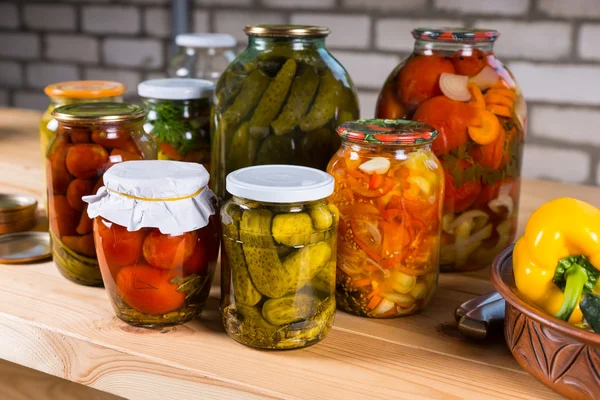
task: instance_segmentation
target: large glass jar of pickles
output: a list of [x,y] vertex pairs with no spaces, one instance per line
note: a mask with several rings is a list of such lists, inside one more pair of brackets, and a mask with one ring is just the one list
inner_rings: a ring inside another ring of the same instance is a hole
[[118,82],[85,80],[83,81],[71,81],[55,83],[47,86],[44,91],[51,101],[43,115],[40,124],[40,139],[41,151],[43,162],[42,164],[45,169],[46,151],[49,143],[56,130],[57,126],[56,121],[52,122],[52,113],[55,108],[62,105],[77,103],[92,102],[117,102],[122,101],[121,97],[126,89],[124,85]]
[[494,55],[492,47],[499,33],[491,30],[430,29],[420,28],[412,32],[416,40],[413,54],[392,71],[380,92],[376,112],[378,118],[407,118],[433,125],[439,131],[439,137],[433,144],[433,150],[444,166],[446,186],[445,194],[441,259],[441,271],[463,271],[479,269],[489,265],[497,253],[513,241],[516,232],[520,179],[521,156],[526,127],[526,108],[522,93],[511,74]]
[[329,32],[328,28],[312,26],[282,25],[258,25],[244,28],[250,39],[247,49],[230,64],[218,82],[216,90],[214,121],[212,128],[213,144],[212,185],[217,195],[224,198],[225,194],[225,175],[240,168],[253,165],[276,164],[289,164],[302,165],[325,170],[327,163],[339,146],[339,139],[334,130],[341,122],[358,118],[357,97],[350,77],[337,60],[325,49],[325,38]]
[[430,125],[404,120],[361,120],[343,123],[338,129],[342,140],[342,146],[329,163],[328,172],[335,177],[335,191],[329,200],[339,208],[339,223],[336,289],[338,307],[350,313],[365,317],[386,318],[412,314],[424,308],[430,300],[437,285],[439,269],[439,252],[444,180],[441,164],[431,150],[437,132]]
[[94,219],[94,234],[102,277],[114,310],[118,318],[132,325],[148,327],[156,327],[184,323],[199,315],[208,296],[217,259],[220,238],[218,218],[215,214],[217,208],[216,197],[206,186],[209,180],[208,172],[200,165],[194,163],[144,160],[124,162],[114,166],[104,174],[104,186],[94,195],[85,197],[89,216]]
[[222,290],[221,307],[223,322],[227,333],[238,342],[257,348],[270,349],[285,349],[305,347],[323,339],[329,332],[333,322],[335,310],[335,265],[337,222],[337,209],[325,200],[333,191],[333,178],[324,172],[307,167],[279,165],[243,168],[227,176],[227,191],[234,196],[222,207],[221,216],[223,238],[222,255]]
[[48,213],[54,261],[60,272],[69,279],[85,285],[97,286],[102,284],[94,245],[92,220],[88,217],[82,196],[94,193],[103,185],[102,178],[105,171],[115,164],[123,161],[157,157],[153,140],[143,132],[142,123],[146,113],[140,106],[123,103],[86,103],[66,105],[56,108],[51,115],[59,122],[56,133],[48,146],[46,168],[47,175]]
[[145,81],[138,85],[138,94],[142,97],[148,113],[144,126],[145,131],[155,139],[158,149],[158,159],[195,162],[203,164],[206,168],[210,169],[210,123],[211,101],[214,91],[214,84],[209,81],[197,79],[172,78],[168,79],[157,79]]

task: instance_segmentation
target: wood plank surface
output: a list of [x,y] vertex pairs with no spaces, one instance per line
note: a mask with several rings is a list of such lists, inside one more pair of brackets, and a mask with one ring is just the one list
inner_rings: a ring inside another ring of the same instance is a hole
[[[103,289],[81,287],[62,278],[51,262],[26,265],[0,265],[0,358],[39,371],[131,399],[256,398],[334,398],[457,399],[461,398],[550,399],[559,397],[523,371],[513,359],[501,336],[481,342],[468,341],[459,334],[453,321],[453,311],[462,302],[493,289],[486,270],[465,274],[443,274],[432,304],[419,315],[391,320],[370,320],[338,312],[332,332],[324,341],[306,349],[282,352],[257,351],[235,343],[223,331],[218,313],[218,290],[215,286],[201,318],[184,326],[155,330],[130,327],[115,318]],[[40,113],[0,108],[0,192],[30,193],[42,200],[41,156],[37,139]],[[541,181],[525,180],[522,188],[520,230],[531,211],[547,200],[576,193],[579,198],[600,206],[600,189]],[[38,229],[46,228],[42,218]]]

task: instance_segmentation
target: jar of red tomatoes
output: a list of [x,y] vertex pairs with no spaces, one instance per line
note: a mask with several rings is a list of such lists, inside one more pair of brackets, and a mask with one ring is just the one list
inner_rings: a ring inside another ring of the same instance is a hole
[[335,177],[335,190],[330,200],[339,210],[339,221],[336,284],[336,298],[338,307],[350,313],[365,317],[386,318],[412,314],[424,308],[431,298],[437,284],[439,268],[439,252],[444,180],[442,167],[431,149],[437,134],[434,128],[423,123],[403,120],[360,120],[344,123],[337,129],[343,141],[341,147],[329,163],[328,172]]
[[412,32],[416,40],[413,54],[392,71],[384,85],[378,99],[376,114],[378,118],[407,118],[433,125],[440,134],[432,147],[444,167],[446,185],[442,228],[441,271],[465,271],[478,269],[488,266],[496,255],[514,240],[517,223],[521,157],[526,128],[526,105],[521,91],[512,75],[494,55],[493,46],[499,34],[492,30],[434,29],[419,28]]
[[149,327],[157,327],[184,323],[199,315],[210,291],[220,243],[219,227],[215,212],[217,208],[216,196],[207,188],[209,176],[205,168],[199,164],[185,162],[146,160],[125,162],[111,168],[104,176],[105,186],[99,189],[98,194],[83,198],[88,204],[88,216],[94,219],[94,236],[102,277],[117,317],[131,325]]
[[98,265],[92,230],[92,221],[88,216],[82,197],[96,192],[102,185],[102,175],[112,166],[123,161],[156,158],[156,152],[153,140],[143,132],[142,123],[145,113],[144,109],[136,105],[124,103],[99,103],[71,104],[56,108],[52,114],[58,123],[56,133],[49,143],[46,155],[46,163],[48,203],[48,213],[54,262],[63,276],[78,283],[93,286],[102,286],[102,281]]

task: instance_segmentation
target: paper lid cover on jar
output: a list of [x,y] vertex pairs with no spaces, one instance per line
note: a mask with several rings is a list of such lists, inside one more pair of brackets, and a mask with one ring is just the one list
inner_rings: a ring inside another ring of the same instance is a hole
[[313,168],[289,165],[264,165],[244,168],[230,173],[226,179],[226,190],[234,196],[256,201],[261,201],[273,203],[290,203],[321,200],[332,194],[334,189],[334,178],[327,173]]
[[170,100],[190,100],[195,99],[210,98],[214,92],[215,86],[213,82],[207,80],[187,78],[166,78],[162,79],[154,79],[141,82],[138,86],[138,93],[141,97],[148,98]]
[[186,33],[184,34],[178,34],[175,39],[177,46],[203,48],[231,48],[236,46],[237,42],[234,36],[228,34],[212,33]]
[[95,195],[84,196],[83,200],[88,203],[88,214],[91,219],[100,216],[112,222],[126,227],[130,232],[145,228],[157,228],[164,234],[174,234],[192,231],[206,226],[211,215],[215,214],[216,197],[208,187],[209,174],[201,164],[193,163],[161,160],[124,161],[111,167],[103,176],[105,186],[101,187]]

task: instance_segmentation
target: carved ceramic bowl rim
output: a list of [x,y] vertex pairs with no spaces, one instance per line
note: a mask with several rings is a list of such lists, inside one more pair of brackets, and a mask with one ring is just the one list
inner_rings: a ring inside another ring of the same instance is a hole
[[493,261],[491,271],[491,280],[498,293],[504,298],[507,303],[516,308],[528,317],[534,320],[544,326],[549,327],[577,341],[585,343],[596,347],[600,347],[600,333],[591,332],[572,326],[566,322],[552,316],[548,315],[537,307],[531,304],[524,298],[519,295],[517,290],[512,283],[505,280],[505,277],[512,276],[512,254],[514,245],[511,245],[499,254]]

